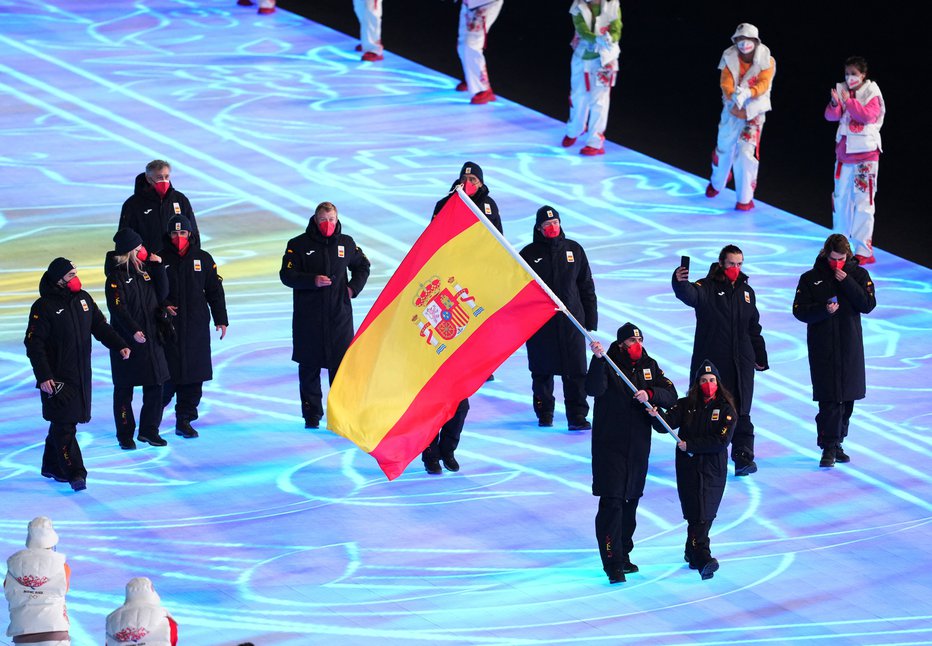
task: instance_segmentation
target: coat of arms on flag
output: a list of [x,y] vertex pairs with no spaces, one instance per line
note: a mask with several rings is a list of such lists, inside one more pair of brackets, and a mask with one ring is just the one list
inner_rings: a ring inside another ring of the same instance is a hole
[[[414,304],[420,311],[411,318],[419,330],[420,335],[426,339],[426,343],[436,347],[438,355],[446,348],[437,337],[445,341],[451,340],[464,331],[470,320],[470,312],[474,318],[480,315],[484,308],[477,307],[476,299],[469,294],[468,290],[456,283],[455,277],[449,277],[446,282],[453,287],[444,287],[439,277],[433,276],[430,281],[423,285],[414,300]],[[464,309],[464,304],[469,310]]]

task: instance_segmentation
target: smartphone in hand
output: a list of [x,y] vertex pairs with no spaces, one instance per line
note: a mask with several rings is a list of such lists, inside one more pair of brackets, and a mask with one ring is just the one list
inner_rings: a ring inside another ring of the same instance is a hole
[[688,271],[690,266],[690,257],[688,256],[681,256],[680,266],[684,268]]

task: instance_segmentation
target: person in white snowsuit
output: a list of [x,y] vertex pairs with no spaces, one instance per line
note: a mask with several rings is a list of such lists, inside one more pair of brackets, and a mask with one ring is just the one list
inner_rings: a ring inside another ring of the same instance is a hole
[[877,84],[869,79],[867,61],[861,57],[851,57],[845,61],[845,82],[837,84],[831,91],[831,100],[825,111],[825,119],[837,122],[835,180],[833,198],[833,230],[847,236],[854,250],[855,258],[863,265],[875,262],[872,244],[879,158],[882,151],[880,131],[884,121],[885,107],[883,97]]
[[162,607],[160,597],[156,592],[150,579],[143,577],[136,577],[127,582],[125,601],[123,605],[109,614],[106,619],[106,646],[122,646],[128,644],[136,644],[144,642],[146,646],[176,646],[178,641],[178,624],[167,610]]
[[570,10],[575,30],[572,42],[570,109],[570,114],[562,144],[565,148],[572,146],[583,132],[588,132],[585,145],[579,152],[584,155],[598,155],[604,153],[604,133],[608,120],[611,88],[615,85],[620,51],[618,43],[620,39],[622,24],[619,0],[575,0]]
[[357,50],[363,52],[362,61],[379,61],[384,59],[381,36],[382,0],[353,0],[354,11],[360,24],[360,44]]
[[4,589],[9,609],[10,622],[6,634],[13,639],[14,644],[27,643],[33,646],[70,646],[69,623],[64,599],[69,587],[71,572],[64,555],[52,550],[60,540],[49,518],[42,516],[33,519],[29,524],[25,549],[17,552],[8,558]]
[[769,49],[761,43],[757,27],[748,23],[741,23],[732,37],[733,45],[725,50],[719,63],[723,105],[718,131],[716,147],[713,153],[711,178],[706,190],[707,197],[715,197],[726,185],[733,171],[737,197],[736,210],[748,211],[754,208],[753,198],[757,183],[760,140],[766,114],[771,108],[771,91],[776,65]]
[[459,24],[457,51],[462,63],[465,81],[456,88],[460,90],[468,90],[472,96],[471,103],[482,104],[495,101],[496,97],[491,89],[484,52],[487,44],[487,35],[501,10],[504,0],[462,0]]

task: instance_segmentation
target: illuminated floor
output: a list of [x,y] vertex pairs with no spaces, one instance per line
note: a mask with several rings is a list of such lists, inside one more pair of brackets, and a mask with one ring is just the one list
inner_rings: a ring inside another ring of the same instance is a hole
[[[148,574],[181,625],[184,644],[402,644],[659,643],[829,640],[871,644],[932,642],[929,474],[932,272],[878,250],[874,268],[879,307],[865,319],[869,397],[857,405],[849,442],[852,463],[826,472],[819,469],[803,327],[789,313],[796,280],[810,265],[828,231],[762,204],[750,215],[733,212],[733,192],[710,201],[701,194],[706,181],[610,143],[605,158],[587,159],[559,147],[562,125],[507,101],[472,107],[447,78],[388,54],[383,64],[360,63],[351,39],[283,12],[263,18],[229,0],[118,3],[17,1],[0,3],[0,362],[0,545],[6,554],[20,548],[31,516],[52,515],[74,571],[69,609],[75,646],[101,642],[104,616],[120,603],[126,579]],[[534,211],[545,202],[560,210],[568,235],[585,245],[595,271],[604,341],[627,319],[644,329],[648,348],[682,389],[691,349],[693,314],[672,297],[668,279],[681,253],[693,256],[694,276],[726,241],[741,245],[758,297],[773,370],[758,376],[755,407],[760,473],[730,481],[712,540],[723,569],[706,583],[682,563],[683,528],[674,487],[671,442],[657,436],[633,556],[642,569],[623,586],[607,585],[591,531],[596,502],[589,493],[589,435],[536,427],[530,405],[530,382],[523,351],[508,361],[474,399],[459,455],[462,472],[429,478],[416,462],[398,481],[387,483],[371,459],[328,431],[304,431],[296,404],[296,368],[290,361],[291,296],[276,276],[285,241],[303,230],[313,205],[327,199],[339,205],[345,227],[372,259],[373,279],[356,303],[358,323],[466,159],[478,162],[502,210],[506,236],[519,248],[530,240]],[[77,495],[38,476],[44,427],[21,339],[41,272],[56,254],[71,257],[102,304],[102,260],[136,173],[153,157],[173,161],[175,185],[190,197],[225,280],[232,323],[228,339],[215,343],[215,380],[208,386],[196,441],[170,437],[169,448],[120,452],[112,436],[108,361],[96,350],[94,419],[79,434],[90,473],[88,491]]]

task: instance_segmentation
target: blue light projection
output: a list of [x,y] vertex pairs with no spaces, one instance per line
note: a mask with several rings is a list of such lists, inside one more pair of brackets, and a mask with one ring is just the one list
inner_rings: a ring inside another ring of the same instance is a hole
[[[563,125],[506,100],[473,107],[448,78],[389,54],[382,63],[360,63],[351,39],[280,10],[267,17],[227,0],[116,3],[22,0],[0,3],[0,393],[0,543],[9,554],[22,546],[27,520],[40,513],[53,517],[74,572],[69,604],[74,645],[100,643],[105,615],[121,603],[123,586],[131,576],[148,575],[181,625],[182,643],[210,646],[251,641],[257,644],[562,644],[791,642],[916,643],[932,641],[931,477],[924,465],[931,443],[932,273],[879,250],[873,272],[879,308],[864,319],[869,398],[857,404],[848,443],[852,463],[819,471],[804,329],[789,313],[797,277],[808,268],[829,231],[763,204],[750,214],[733,212],[733,194],[704,198],[705,181],[612,143],[598,160],[559,147]],[[559,209],[567,235],[585,245],[596,278],[603,342],[627,319],[644,329],[648,349],[682,391],[686,386],[695,317],[673,297],[668,281],[680,255],[690,255],[695,278],[728,242],[741,245],[759,304],[773,369],[758,375],[754,412],[760,473],[730,480],[711,541],[723,569],[704,583],[681,561],[685,531],[675,490],[672,442],[656,435],[633,557],[642,569],[622,586],[607,585],[593,538],[589,435],[535,426],[524,350],[517,352],[475,396],[459,451],[462,472],[431,478],[416,463],[397,481],[388,483],[370,458],[328,431],[303,430],[291,353],[291,295],[276,277],[284,243],[303,230],[316,203],[336,202],[345,227],[373,261],[370,283],[354,304],[358,324],[467,159],[479,163],[502,212],[506,237],[518,248],[530,241],[536,208],[547,202]],[[77,494],[38,476],[45,427],[21,339],[41,272],[57,254],[73,258],[94,298],[103,303],[102,261],[135,175],[154,157],[172,161],[174,182],[194,203],[207,248],[221,264],[232,323],[226,340],[213,339],[215,379],[206,385],[197,441],[174,437],[170,410],[162,427],[170,446],[121,452],[112,436],[109,360],[101,347],[94,350],[94,419],[78,433],[90,474],[87,491]]]

